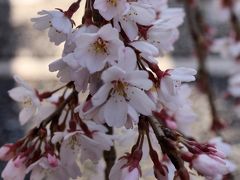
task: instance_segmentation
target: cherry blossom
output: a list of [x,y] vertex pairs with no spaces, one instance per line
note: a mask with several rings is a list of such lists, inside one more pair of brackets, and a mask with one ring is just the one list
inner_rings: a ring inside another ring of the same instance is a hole
[[[102,105],[102,108],[104,108],[104,115],[106,123],[110,126],[120,127],[126,123],[127,119],[127,115],[131,113],[129,110],[136,114],[136,112],[146,115],[151,115],[155,107],[154,103],[151,100],[145,93],[143,90],[149,90],[152,86],[151,80],[148,80],[148,75],[143,71],[136,70],[132,69],[132,71],[128,71],[128,69],[125,71],[118,67],[114,66],[105,71],[102,75],[102,80],[104,81],[104,85],[100,88],[98,92],[93,96],[92,100],[93,106],[98,106]],[[128,108],[130,105],[131,109]]]
[[192,161],[192,165],[194,169],[198,171],[201,175],[203,175],[208,178],[212,179],[216,177],[216,176],[220,176],[225,175],[229,173],[229,170],[227,165],[224,160],[222,160],[217,157],[213,157],[203,154],[201,155],[200,155],[195,159]]
[[23,107],[19,115],[19,120],[21,124],[22,125],[23,125],[33,118],[38,109],[38,108],[40,105],[40,101],[36,93],[36,91],[27,84],[24,81],[17,77],[15,77],[15,81],[21,86],[12,89],[8,92],[10,97],[16,101],[20,103],[22,103]]
[[[76,42],[77,46],[74,53],[80,65],[87,68],[91,74],[92,73],[102,70],[105,67],[106,63],[111,63],[116,59],[118,58],[118,50],[122,45],[123,47],[123,43],[119,38],[118,31],[109,24],[106,25],[99,29],[97,33],[86,33],[79,35],[79,36]],[[84,43],[81,42],[86,42]]]
[[112,18],[116,16],[123,15],[129,9],[129,5],[126,0],[96,0],[94,3],[94,8],[98,10],[99,10],[100,14],[107,20],[111,20]]
[[114,18],[114,26],[118,29],[120,30],[122,28],[126,34],[129,39],[131,41],[136,39],[139,33],[138,32],[138,24],[140,25],[147,26],[151,25],[154,21],[155,17],[155,12],[153,8],[149,5],[144,3],[135,2],[131,2],[130,5],[130,7],[128,11],[124,13],[124,15]]
[[63,12],[59,11],[48,11],[44,10],[37,13],[41,16],[39,17],[30,19],[35,23],[34,26],[35,28],[39,30],[44,30],[49,28],[48,34],[50,41],[55,43],[57,45],[61,44],[63,42],[67,39],[67,35],[72,31],[72,23],[70,19],[66,16],[65,16]]
[[140,178],[140,174],[139,169],[135,168],[131,170],[128,166],[125,167],[123,166],[127,164],[127,160],[125,159],[121,159],[112,167],[109,177],[110,180],[126,180],[124,179],[138,180]]
[[24,180],[26,167],[25,166],[23,163],[24,159],[24,157],[19,157],[19,155],[16,159],[12,159],[9,161],[8,162],[6,166],[2,172],[1,176],[3,179],[12,180]]

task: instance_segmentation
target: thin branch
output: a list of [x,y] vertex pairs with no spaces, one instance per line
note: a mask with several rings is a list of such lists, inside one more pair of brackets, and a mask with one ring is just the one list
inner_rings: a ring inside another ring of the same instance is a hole
[[45,127],[50,121],[59,116],[60,116],[60,115],[62,111],[69,102],[75,97],[76,97],[77,92],[75,91],[73,91],[67,98],[67,99],[63,101],[53,113],[45,119],[44,119],[40,125],[40,127]]
[[[106,164],[105,171],[105,180],[109,180],[109,176],[111,169],[113,166],[115,162],[116,158],[116,151],[114,145],[113,145],[109,151],[104,151],[104,159]],[[106,134],[112,135],[114,133],[113,128],[108,126],[109,125],[105,125],[105,126],[108,130],[108,133]]]
[[171,140],[167,138],[163,130],[161,129],[163,128],[159,121],[153,117],[147,117],[148,121],[152,128],[157,139],[159,144],[161,147],[163,153],[168,155],[169,158],[174,165],[177,171],[176,174],[181,180],[188,180],[190,179],[189,174],[187,170],[184,166],[184,162],[180,156],[178,152],[178,151],[174,145],[175,144],[171,144]]
[[198,70],[198,81],[202,87],[202,89],[207,96],[210,107],[212,118],[212,126],[211,128],[216,131],[217,131],[223,127],[223,125],[218,115],[215,104],[214,103],[214,94],[209,82],[210,76],[208,72],[207,71],[206,64],[208,53],[208,44],[207,40],[205,36],[206,25],[200,10],[197,5],[197,3],[193,5],[188,1],[190,0],[184,0],[184,5],[187,19],[189,26],[189,28],[193,41],[198,60],[199,65]]

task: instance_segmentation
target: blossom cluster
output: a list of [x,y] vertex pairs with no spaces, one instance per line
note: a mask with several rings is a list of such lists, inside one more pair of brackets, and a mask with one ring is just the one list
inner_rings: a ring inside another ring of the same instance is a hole
[[[158,65],[158,58],[172,51],[174,42],[178,39],[179,34],[178,27],[183,23],[184,13],[181,8],[169,8],[166,0],[140,0],[136,1],[124,0],[87,0],[85,4],[85,12],[82,20],[82,24],[74,28],[73,14],[79,9],[80,0],[78,0],[69,7],[67,11],[59,9],[51,11],[44,10],[39,13],[39,17],[32,19],[35,28],[39,30],[48,30],[49,41],[57,45],[64,43],[63,56],[49,65],[50,72],[57,72],[57,76],[64,86],[49,92],[40,92],[32,88],[19,78],[15,78],[19,86],[9,91],[9,95],[15,100],[23,104],[23,109],[20,113],[19,118],[22,125],[30,121],[35,123],[35,127],[23,138],[19,140],[14,144],[6,144],[0,150],[0,159],[9,161],[2,173],[2,177],[7,180],[22,179],[30,172],[32,179],[74,179],[83,175],[77,163],[83,163],[88,160],[98,163],[102,157],[104,151],[109,151],[117,139],[114,135],[110,135],[108,131],[113,128],[136,129],[137,139],[132,146],[131,152],[125,154],[113,166],[109,175],[109,180],[120,180],[139,179],[141,175],[141,162],[143,155],[143,144],[147,143],[149,147],[148,154],[153,164],[153,175],[157,179],[168,179],[168,168],[165,162],[172,162],[175,167],[175,178],[189,179],[189,174],[184,164],[184,160],[191,169],[195,169],[199,174],[211,179],[217,176],[221,178],[232,171],[234,166],[225,159],[225,155],[217,149],[216,145],[211,143],[201,144],[180,134],[177,130],[186,133],[186,126],[196,119],[188,98],[191,91],[188,85],[182,83],[195,81],[196,70],[189,68],[179,68],[163,70]],[[162,159],[155,147],[162,148]],[[81,101],[80,95],[85,95],[86,99]],[[209,166],[215,170],[209,171]],[[155,140],[151,140],[153,135]]]

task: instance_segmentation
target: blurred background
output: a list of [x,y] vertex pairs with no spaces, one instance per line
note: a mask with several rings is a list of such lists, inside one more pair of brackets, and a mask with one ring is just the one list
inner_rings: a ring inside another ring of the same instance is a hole
[[[15,73],[32,84],[35,88],[48,89],[57,84],[57,80],[55,74],[48,71],[48,64],[54,60],[58,59],[61,55],[62,46],[56,47],[48,41],[47,33],[38,31],[33,28],[29,18],[35,17],[38,11],[43,9],[50,10],[54,8],[60,8],[65,9],[74,1],[58,0],[0,0],[0,122],[0,147],[5,143],[14,142],[19,138],[24,135],[24,129],[27,127],[20,127],[18,120],[19,107],[8,96],[7,91],[16,85],[12,77]],[[232,102],[224,99],[224,95],[226,90],[229,71],[233,66],[232,62],[221,58],[217,55],[211,54],[208,59],[207,64],[207,68],[211,76],[210,81],[215,93],[215,102],[219,113],[222,118],[227,121],[229,127],[222,131],[221,134],[227,142],[233,145],[233,152],[232,156],[236,164],[240,164],[240,121],[237,116]],[[160,60],[160,65],[163,69],[181,66],[197,68],[197,61],[194,55],[193,44],[188,29],[186,21],[180,28],[180,38],[176,43],[174,53],[165,57]],[[198,121],[194,124],[192,129],[194,136],[203,141],[212,135],[205,135],[211,123],[211,118],[209,112],[209,107],[205,95],[196,92],[192,95],[193,104],[194,108],[199,115]],[[216,18],[218,14],[215,7],[218,0],[200,0],[203,13],[207,22],[217,30],[215,36],[220,37],[229,34],[229,24]],[[80,23],[82,11],[74,16],[77,26]],[[178,2],[170,0],[170,6],[183,6]],[[234,174],[236,179],[240,179],[239,170]],[[0,173],[4,164],[0,162]]]

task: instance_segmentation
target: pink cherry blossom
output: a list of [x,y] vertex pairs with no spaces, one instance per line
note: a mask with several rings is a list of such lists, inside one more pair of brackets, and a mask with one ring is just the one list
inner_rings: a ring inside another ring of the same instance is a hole
[[130,170],[128,166],[124,167],[124,166],[127,162],[127,160],[125,159],[121,159],[119,160],[118,160],[112,168],[110,173],[109,178],[111,180],[139,180],[140,176],[139,170],[136,168],[135,168],[131,170]]

